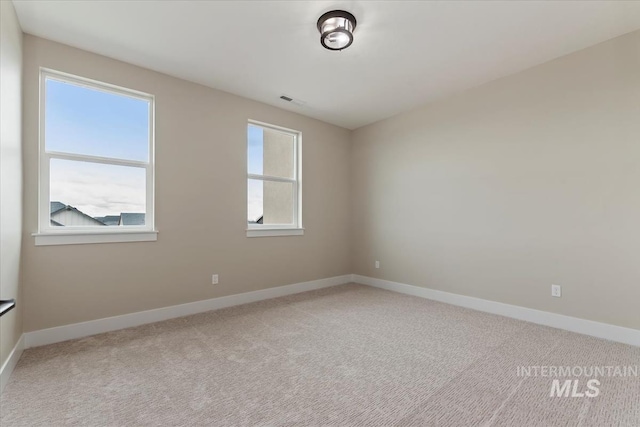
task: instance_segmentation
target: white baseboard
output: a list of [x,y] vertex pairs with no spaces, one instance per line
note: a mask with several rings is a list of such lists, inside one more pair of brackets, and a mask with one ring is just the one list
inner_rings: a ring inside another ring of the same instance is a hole
[[640,330],[633,329],[498,302],[374,278],[354,274],[333,277],[222,297],[118,316],[24,333],[16,347],[2,369],[2,387],[4,386],[23,349],[40,346],[160,321],[243,304],[354,282],[384,289],[513,318],[640,347]]
[[25,334],[22,334],[6,360],[0,369],[0,392],[1,394],[5,387],[8,382],[11,375],[21,356],[24,349],[25,338]]
[[354,274],[351,281],[362,284],[410,295],[416,296],[463,307],[513,318],[604,339],[640,347],[640,330],[607,324],[518,306],[426,288],[364,276]]
[[330,278],[316,280],[216,298],[156,309],[117,316],[79,323],[67,325],[25,333],[24,348],[30,348],[69,340],[155,322],[258,301],[299,293],[348,283],[353,275],[344,275]]

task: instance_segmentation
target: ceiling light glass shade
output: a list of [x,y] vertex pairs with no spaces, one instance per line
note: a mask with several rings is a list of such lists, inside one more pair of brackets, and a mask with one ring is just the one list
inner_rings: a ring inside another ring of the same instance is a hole
[[317,27],[321,34],[321,44],[326,48],[330,50],[341,50],[350,46],[353,41],[353,31],[356,26],[356,19],[351,13],[344,11],[336,10],[325,13],[318,19]]

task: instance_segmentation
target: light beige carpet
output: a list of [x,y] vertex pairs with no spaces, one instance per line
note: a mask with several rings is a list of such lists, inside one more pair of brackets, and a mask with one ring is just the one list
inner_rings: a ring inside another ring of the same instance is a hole
[[183,425],[188,426],[476,426],[640,426],[640,377],[602,377],[598,397],[550,397],[551,377],[518,377],[517,366],[640,366],[640,349],[409,296],[352,284],[216,311],[42,347],[25,351],[0,399],[0,426],[51,426],[74,425],[103,426]]

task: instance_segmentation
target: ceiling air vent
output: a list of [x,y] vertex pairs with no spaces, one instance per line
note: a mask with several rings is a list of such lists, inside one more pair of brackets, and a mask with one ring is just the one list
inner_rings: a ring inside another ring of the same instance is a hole
[[280,98],[281,99],[285,101],[290,102],[295,105],[298,106],[302,107],[306,105],[306,102],[298,99],[295,99],[286,95],[281,95]]

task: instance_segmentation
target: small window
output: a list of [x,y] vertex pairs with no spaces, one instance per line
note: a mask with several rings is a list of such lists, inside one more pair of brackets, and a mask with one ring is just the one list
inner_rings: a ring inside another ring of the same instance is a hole
[[[131,236],[136,232],[154,232],[154,195],[153,135],[154,99],[151,95],[49,70],[41,70],[40,167],[39,231],[36,235],[36,244],[92,243],[97,242],[155,240],[155,236]],[[127,234],[124,239],[85,238],[77,239],[79,235],[106,235]]]
[[248,224],[247,236],[251,237],[264,236],[297,235],[303,234],[301,216],[301,173],[300,169],[301,139],[300,132],[262,123],[250,121],[247,128],[248,150],[247,200]]

